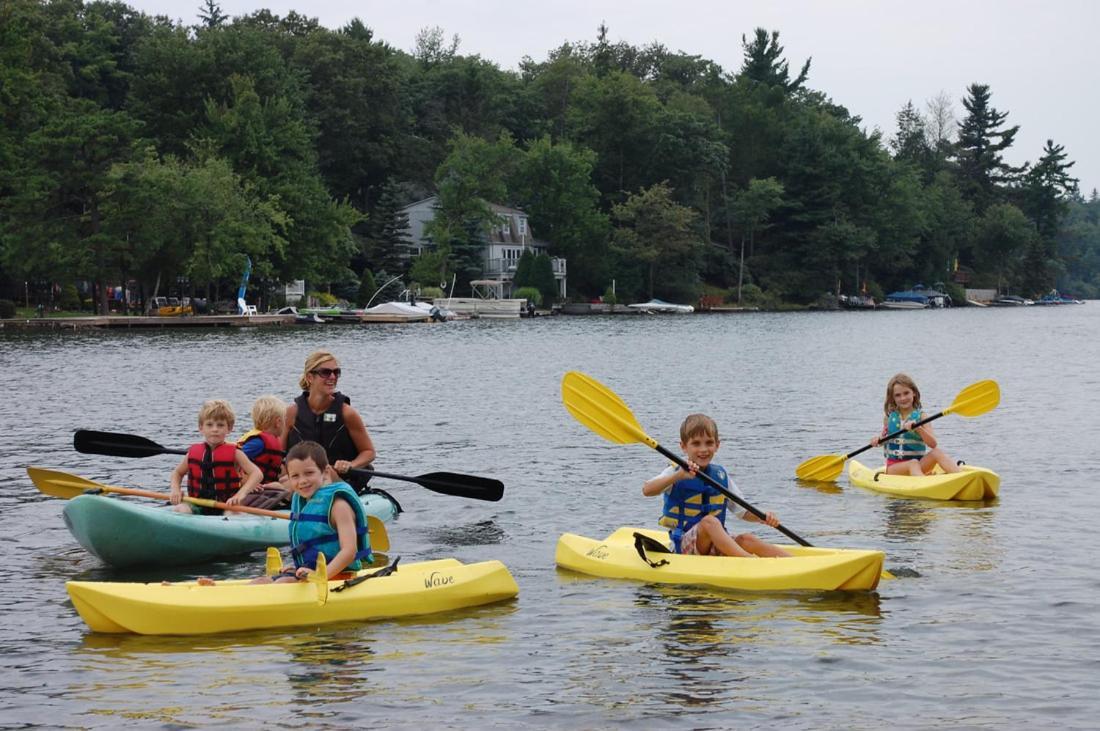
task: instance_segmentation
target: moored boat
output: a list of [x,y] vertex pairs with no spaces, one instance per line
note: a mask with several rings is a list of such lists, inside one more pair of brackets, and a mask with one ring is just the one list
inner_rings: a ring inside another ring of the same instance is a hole
[[[195,581],[174,584],[70,581],[65,584],[74,606],[89,627],[95,632],[155,635],[191,635],[315,625],[348,621],[362,621],[440,613],[509,599],[518,595],[518,587],[507,568],[497,560],[464,565],[453,558],[399,565],[394,572],[356,583],[354,579],[340,581],[257,584],[251,584],[248,579],[219,582],[212,586],[199,586]],[[358,572],[357,579],[377,571],[377,566]]]
[[[782,546],[794,556],[787,558],[751,558],[686,555],[648,551],[648,560],[642,555],[645,544],[654,541],[669,547],[668,532],[642,528],[622,527],[601,541],[569,533],[563,534],[558,541],[555,558],[557,566],[581,573],[606,578],[630,579],[653,583],[700,585],[748,591],[817,590],[872,590],[876,588],[882,571],[884,554],[880,551],[797,546]],[[639,550],[635,542],[641,542],[643,550]]]
[[853,459],[848,463],[849,481],[858,486],[896,496],[941,500],[982,500],[996,497],[999,489],[999,476],[989,469],[972,465],[962,465],[959,473],[944,473],[937,467],[933,473],[925,476],[893,475],[886,474],[883,467],[871,468]]
[[[193,515],[177,512],[164,507],[148,505],[103,495],[81,495],[68,501],[62,511],[65,524],[81,546],[108,564],[118,567],[193,564],[289,544],[288,522],[281,519],[249,515]],[[369,493],[360,497],[367,514],[386,521],[396,516],[399,508],[392,499],[381,494]]]
[[690,305],[686,305],[671,303],[655,298],[647,302],[630,304],[627,306],[631,309],[642,312],[659,313],[685,314],[694,312],[694,307]]

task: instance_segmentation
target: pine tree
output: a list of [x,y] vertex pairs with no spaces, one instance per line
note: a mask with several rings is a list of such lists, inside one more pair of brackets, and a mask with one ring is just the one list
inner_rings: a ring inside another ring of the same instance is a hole
[[1022,170],[1005,163],[1001,153],[1012,145],[1020,125],[1001,129],[1009,113],[999,111],[990,105],[989,85],[973,84],[968,87],[968,96],[963,101],[967,116],[959,127],[959,138],[956,153],[959,166],[960,186],[979,214],[1003,197],[998,187],[1014,181]]
[[1038,231],[1047,247],[1046,254],[1053,255],[1053,244],[1061,222],[1068,210],[1068,199],[1078,193],[1077,184],[1078,180],[1070,176],[1067,171],[1074,165],[1075,161],[1065,162],[1066,156],[1063,145],[1056,145],[1048,138],[1041,160],[1026,173],[1024,182],[1025,200],[1024,210],[1035,224]]
[[364,241],[367,259],[375,271],[384,270],[394,275],[404,273],[409,267],[413,244],[408,235],[409,225],[408,214],[402,210],[400,203],[400,192],[397,186],[389,181],[384,187],[378,202],[371,214],[367,234]]
[[767,86],[778,86],[789,92],[799,90],[807,79],[812,58],[806,60],[797,78],[791,81],[789,77],[788,62],[782,59],[784,47],[778,44],[779,31],[772,31],[769,38],[768,30],[758,27],[750,43],[743,34],[744,61],[740,71],[740,75]]

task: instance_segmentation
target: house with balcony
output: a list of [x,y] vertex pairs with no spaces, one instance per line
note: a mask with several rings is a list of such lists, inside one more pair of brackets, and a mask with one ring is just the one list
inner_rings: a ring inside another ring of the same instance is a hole
[[[482,255],[482,275],[471,283],[475,290],[485,296],[502,299],[513,297],[513,279],[520,257],[528,249],[536,255],[548,253],[549,243],[535,238],[530,226],[527,214],[521,210],[490,203],[490,208],[498,220],[485,237]],[[412,254],[418,255],[431,249],[433,245],[425,234],[425,229],[436,213],[437,197],[433,196],[406,206],[401,210],[408,216],[407,238],[412,242]],[[567,284],[567,267],[565,258],[551,257],[551,262],[560,297],[565,297]]]

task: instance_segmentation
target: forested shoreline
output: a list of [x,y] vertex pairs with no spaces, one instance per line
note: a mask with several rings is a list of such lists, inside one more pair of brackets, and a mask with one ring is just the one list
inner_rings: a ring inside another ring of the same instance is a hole
[[[919,283],[988,288],[1029,296],[1057,288],[1080,297],[1100,297],[1100,198],[1079,191],[1068,152],[1053,139],[1016,168],[1003,159],[1017,132],[1008,110],[997,110],[994,90],[980,82],[899,108],[895,130],[869,132],[858,116],[812,86],[812,47],[793,61],[774,30],[748,29],[729,40],[742,52],[738,69],[662,46],[613,43],[602,25],[594,40],[566,43],[505,71],[434,27],[423,30],[412,53],[396,49],[371,32],[369,17],[334,30],[295,12],[281,18],[265,10],[230,19],[208,0],[197,26],[143,14],[120,2],[2,0],[0,24],[0,299],[41,302],[77,296],[77,282],[93,282],[99,310],[107,309],[107,288],[135,281],[143,297],[171,293],[223,298],[235,289],[248,256],[253,266],[251,288],[267,303],[280,283],[306,278],[309,288],[355,301],[384,281],[427,288],[457,277],[459,294],[476,273],[478,238],[494,221],[489,202],[522,209],[552,255],[568,259],[570,299],[609,295],[612,280],[620,302],[656,297],[693,303],[702,295],[762,306],[812,303],[824,293],[882,293]],[[437,194],[440,208],[430,232],[437,251],[409,261],[399,208]]]

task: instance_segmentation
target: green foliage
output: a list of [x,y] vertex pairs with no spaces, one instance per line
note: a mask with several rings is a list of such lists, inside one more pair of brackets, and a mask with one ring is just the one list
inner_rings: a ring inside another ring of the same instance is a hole
[[307,294],[307,299],[317,302],[317,306],[322,307],[329,307],[337,305],[340,301],[339,297],[332,293],[321,291],[312,291]]
[[[113,284],[137,279],[150,295],[172,288],[223,293],[235,290],[246,255],[254,261],[253,286],[271,291],[278,282],[306,277],[312,288],[358,295],[364,266],[435,287],[457,273],[463,286],[480,273],[493,204],[520,208],[530,216],[529,236],[568,263],[570,294],[587,300],[615,281],[620,296],[693,301],[703,284],[742,289],[779,307],[780,300],[807,302],[823,291],[858,291],[865,281],[891,288],[944,278],[958,260],[977,281],[1100,293],[1100,268],[1094,202],[1080,199],[1065,150],[1051,141],[1025,175],[1003,161],[1017,131],[992,104],[989,86],[967,88],[964,120],[956,125],[947,96],[902,107],[889,144],[826,93],[808,88],[809,60],[792,74],[777,32],[761,28],[743,37],[741,68],[727,71],[713,61],[653,43],[641,46],[614,40],[605,25],[591,41],[567,43],[508,71],[461,49],[438,28],[422,32],[411,55],[388,44],[357,19],[334,31],[293,11],[281,17],[266,9],[230,19],[215,0],[201,0],[197,26],[146,15],[118,3],[9,0],[0,4],[0,235],[1,297],[19,280]],[[409,262],[400,205],[438,193],[440,205],[427,254]],[[996,207],[1011,204],[1021,211],[1037,235],[1025,237],[1017,214]]]
[[364,269],[362,273],[360,285],[356,299],[356,304],[360,307],[365,307],[377,290],[375,279],[370,269]]
[[11,300],[5,299],[0,299],[0,319],[11,319],[15,317],[16,311],[15,303]]
[[63,286],[58,302],[60,307],[64,310],[79,310],[81,306],[81,300],[76,285],[71,282]]
[[532,263],[531,278],[531,286],[539,290],[542,295],[542,301],[548,304],[558,299],[558,285],[554,275],[552,260],[546,253],[537,255]]
[[604,303],[612,305],[618,304],[618,297],[616,292],[609,286],[604,292],[601,298]]
[[529,249],[525,249],[521,255],[517,263],[516,270],[513,275],[513,284],[517,287],[526,287],[534,285],[533,272],[535,257],[533,250]]
[[416,293],[418,297],[426,299],[433,299],[442,298],[445,296],[445,292],[441,288],[434,286],[423,286],[418,289]]
[[515,289],[512,296],[517,299],[524,299],[529,300],[537,306],[541,305],[543,300],[542,292],[536,287],[527,286]]

